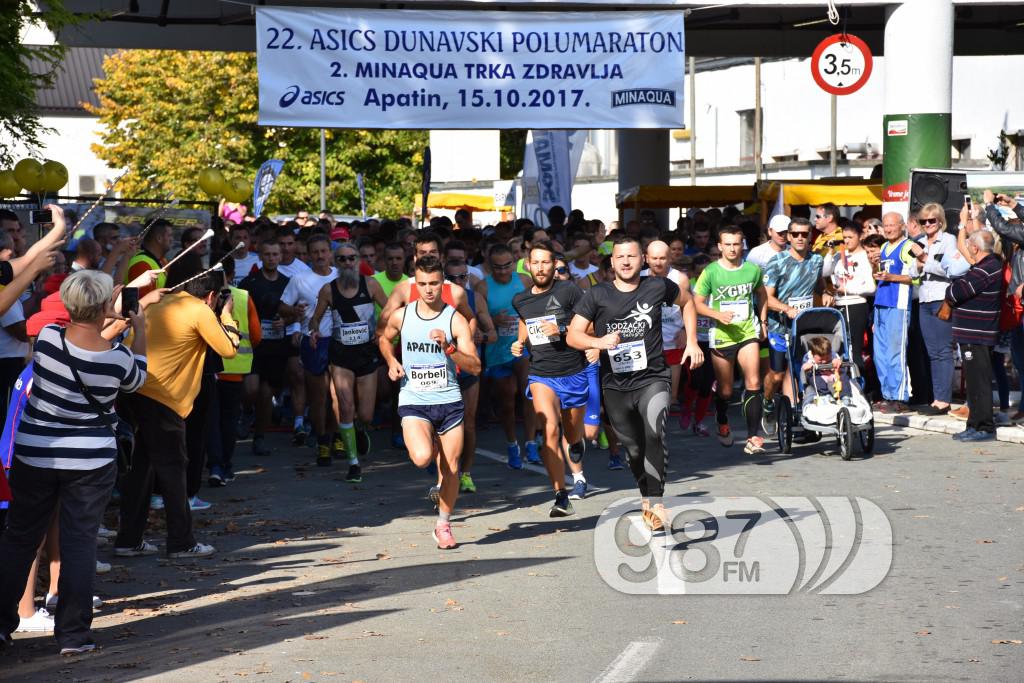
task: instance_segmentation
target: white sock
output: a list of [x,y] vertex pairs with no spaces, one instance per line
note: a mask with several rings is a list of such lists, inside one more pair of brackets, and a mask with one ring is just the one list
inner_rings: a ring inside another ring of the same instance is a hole
[[573,478],[574,482],[582,481],[586,484],[586,479],[583,472],[576,473],[572,473]]

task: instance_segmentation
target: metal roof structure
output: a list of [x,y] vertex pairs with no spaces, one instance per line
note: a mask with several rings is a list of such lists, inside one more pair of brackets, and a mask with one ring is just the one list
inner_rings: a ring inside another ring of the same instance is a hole
[[[36,91],[36,102],[42,116],[94,116],[85,110],[83,103],[99,105],[95,92],[93,80],[104,76],[103,65],[104,57],[118,51],[114,49],[94,48],[72,48],[67,51],[57,72],[53,87]],[[44,64],[35,58],[28,62],[32,73],[42,73],[45,69]]]
[[[638,0],[579,0],[567,2],[519,0],[510,2],[487,0],[406,0],[399,2],[362,0],[64,0],[65,9],[83,16],[102,14],[103,19],[91,19],[63,31],[59,39],[66,45],[85,47],[185,49],[236,51],[255,50],[255,8],[268,6],[301,7],[346,7],[356,9],[469,9],[551,11],[615,11],[647,8],[686,11],[687,53],[697,57],[808,57],[821,38],[840,29],[827,23],[825,0]],[[1024,5],[1016,0],[956,0],[955,55],[1018,54],[1024,52]],[[894,0],[841,0],[847,30],[866,40],[874,55],[882,55],[886,5],[900,4]]]

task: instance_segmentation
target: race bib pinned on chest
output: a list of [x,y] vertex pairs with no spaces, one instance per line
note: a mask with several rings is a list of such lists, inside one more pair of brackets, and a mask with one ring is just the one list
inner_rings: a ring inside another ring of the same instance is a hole
[[741,301],[724,301],[720,303],[720,312],[730,312],[734,315],[730,324],[735,324],[747,320],[750,316],[750,301],[745,300]]
[[406,370],[407,386],[410,390],[425,392],[444,390],[448,385],[448,372],[447,363],[416,364],[410,365]]
[[283,324],[278,331],[274,329],[274,320],[260,320],[261,332],[262,340],[279,340],[284,338],[285,334]]
[[547,344],[557,341],[558,337],[549,337],[543,333],[542,326],[546,323],[551,323],[558,326],[556,315],[547,315],[534,318],[530,318],[526,320],[526,324],[530,342],[533,346]]
[[813,296],[805,296],[803,297],[793,297],[788,300],[787,304],[798,311],[801,311],[809,309],[813,307]]
[[370,342],[370,327],[368,322],[364,321],[350,323],[340,323],[335,329],[335,340],[346,346],[352,346],[365,344]]
[[629,373],[644,370],[648,367],[648,362],[644,340],[638,340],[621,343],[616,347],[608,351],[611,367],[613,373]]

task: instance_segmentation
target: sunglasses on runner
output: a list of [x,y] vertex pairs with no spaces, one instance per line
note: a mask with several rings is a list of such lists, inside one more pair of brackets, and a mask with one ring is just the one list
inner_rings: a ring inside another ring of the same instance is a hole
[[566,267],[559,267],[555,269],[555,270],[557,274],[562,275],[568,273],[568,268]]
[[513,261],[510,261],[503,264],[492,264],[492,270],[504,270],[509,269],[513,267]]
[[805,239],[809,237],[809,232],[797,232],[790,230],[789,235],[794,238],[800,238]]
[[450,274],[446,274],[447,279],[454,281],[460,281],[468,279],[470,273],[464,273],[462,274],[454,275]]
[[939,218],[919,218],[918,223],[922,225],[930,225],[939,223]]

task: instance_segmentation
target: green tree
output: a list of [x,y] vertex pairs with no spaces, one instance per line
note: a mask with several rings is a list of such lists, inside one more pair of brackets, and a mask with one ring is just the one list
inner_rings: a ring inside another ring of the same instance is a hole
[[[263,212],[292,212],[299,208],[314,210],[319,206],[319,129],[259,127],[255,55],[248,53],[136,50],[120,52],[105,59],[105,78],[95,84],[100,105],[92,110],[105,125],[94,151],[111,166],[131,169],[118,188],[124,196],[152,197],[171,192],[181,199],[202,197],[195,177],[205,166],[217,167],[227,176],[241,175],[251,181],[259,165],[268,158],[283,159],[285,167]],[[326,188],[328,209],[336,213],[358,214],[360,204],[355,174],[364,173],[369,213],[390,216],[411,212],[420,180],[420,166],[427,141],[426,131],[332,129],[327,131]]]
[[500,131],[500,168],[501,178],[507,180],[514,179],[523,168],[524,155],[527,133],[527,129],[509,129]]
[[[33,150],[40,146],[40,136],[49,130],[40,122],[36,102],[36,91],[52,86],[58,68],[64,56],[65,48],[59,44],[31,46],[21,44],[20,39],[22,30],[37,18],[55,34],[74,19],[65,9],[61,0],[48,1],[46,10],[39,13],[29,0],[0,0],[0,164],[9,165],[13,160],[14,145],[7,141],[13,141]],[[30,69],[29,64],[34,57],[38,66],[35,70]]]

